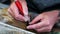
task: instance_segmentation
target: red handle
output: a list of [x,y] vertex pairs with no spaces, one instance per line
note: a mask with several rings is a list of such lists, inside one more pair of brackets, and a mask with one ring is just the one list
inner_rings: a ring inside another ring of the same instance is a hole
[[24,16],[23,9],[21,3],[17,0],[15,3],[19,10],[19,13]]

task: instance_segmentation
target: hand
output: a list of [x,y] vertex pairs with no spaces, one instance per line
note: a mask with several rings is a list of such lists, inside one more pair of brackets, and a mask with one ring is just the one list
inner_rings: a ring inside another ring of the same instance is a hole
[[[15,2],[13,2],[10,6],[8,10],[12,17],[14,17],[16,20],[25,21],[25,17],[20,14],[19,13],[18,9],[15,4]],[[25,0],[23,4],[21,0],[22,8],[23,6],[23,11],[27,13],[26,15],[28,15],[28,13],[27,10],[28,12],[26,5]]]
[[[37,31],[38,32],[50,32],[56,21],[58,17],[58,12],[60,11],[56,10],[52,10],[54,11],[45,12],[41,14],[40,14],[34,19],[29,23],[31,25],[27,26],[27,29],[33,29]],[[36,21],[41,21],[39,22]]]

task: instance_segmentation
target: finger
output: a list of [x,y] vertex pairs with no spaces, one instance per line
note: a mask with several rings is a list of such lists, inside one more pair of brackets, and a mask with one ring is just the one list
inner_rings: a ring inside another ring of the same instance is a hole
[[8,11],[11,16],[14,17],[14,15],[12,11],[11,11],[9,7]]
[[41,22],[31,25],[27,26],[27,29],[37,29],[41,28],[45,26],[49,26],[47,25],[46,24],[43,20],[43,22]]
[[16,17],[15,17],[14,13],[10,7],[8,10],[12,17],[13,17],[18,20],[23,21],[24,21],[24,19],[22,18],[25,18],[20,15]]
[[15,19],[22,21],[24,21],[24,17],[20,14],[19,13],[18,9],[15,4],[16,3],[12,3],[11,7],[9,8],[11,8],[11,12],[14,12],[11,14],[14,14]]
[[21,21],[25,21],[24,17],[22,15],[18,15],[18,17],[16,17],[17,19]]
[[[10,13],[15,16],[19,13],[17,8],[14,2],[10,5],[10,6],[8,10],[9,12]],[[14,10],[14,8],[15,8],[15,9]]]
[[42,19],[44,18],[42,17],[44,16],[40,15],[38,16],[29,23],[29,24],[33,24],[36,23]]
[[52,28],[51,26],[45,26],[47,27],[43,27],[39,29],[34,29],[38,32],[50,32]]
[[40,22],[35,24],[33,24],[27,27],[29,29],[36,29],[46,26],[50,25],[50,21],[48,19],[44,19]]
[[13,2],[10,7],[12,11],[15,15],[16,16],[19,14],[18,9],[15,4],[14,2]]
[[[19,14],[15,16],[14,15],[15,19],[22,21],[24,21],[24,17],[20,14]],[[14,12],[12,14],[16,15],[14,13]],[[12,8],[11,11],[13,11]]]
[[43,27],[45,28],[36,29],[37,32],[47,32],[47,30],[50,30],[46,28],[48,27]]

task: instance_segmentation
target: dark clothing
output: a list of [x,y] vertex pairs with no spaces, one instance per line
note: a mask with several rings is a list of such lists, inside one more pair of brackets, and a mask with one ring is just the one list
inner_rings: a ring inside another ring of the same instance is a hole
[[11,1],[12,0],[0,0],[0,4],[1,3],[5,4],[10,5]]
[[6,0],[0,0],[0,4],[2,2],[8,1]]
[[11,1],[12,0],[7,0],[4,2],[2,3],[5,4],[10,5]]
[[27,2],[27,4],[29,11],[32,11],[40,13],[46,11],[55,10],[60,9],[60,0],[26,0]]

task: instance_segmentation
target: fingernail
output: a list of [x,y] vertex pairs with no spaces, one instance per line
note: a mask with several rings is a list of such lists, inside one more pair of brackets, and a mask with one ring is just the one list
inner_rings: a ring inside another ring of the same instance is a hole
[[29,24],[31,24],[30,22]]
[[27,26],[27,30],[28,29],[31,27]]
[[31,22],[28,24],[33,24]]

